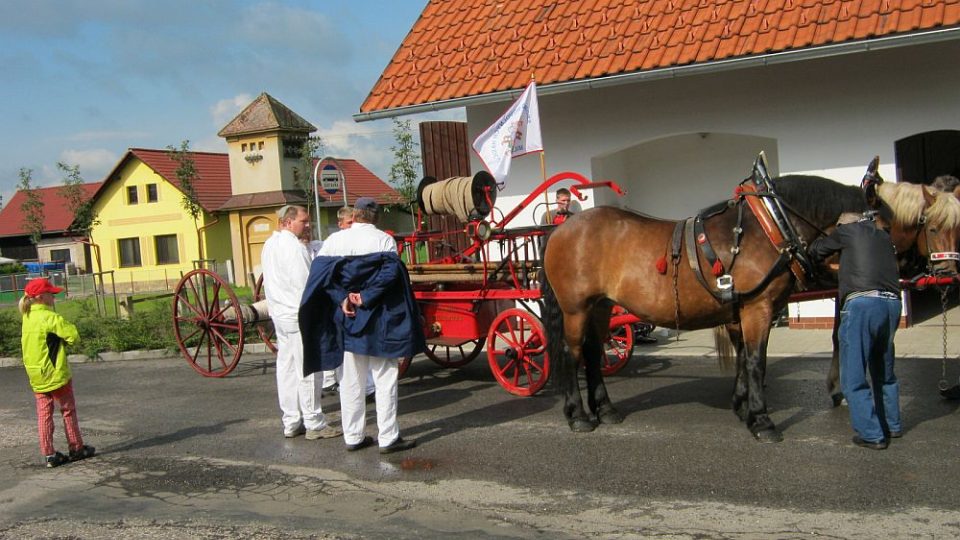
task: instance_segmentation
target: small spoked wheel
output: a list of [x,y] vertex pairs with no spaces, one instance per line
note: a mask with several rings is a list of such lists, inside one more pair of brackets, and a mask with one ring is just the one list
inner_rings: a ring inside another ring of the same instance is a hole
[[439,365],[448,368],[458,368],[467,364],[476,358],[480,353],[482,349],[483,338],[479,338],[455,345],[449,345],[430,343],[428,339],[427,348],[425,352],[426,356]]
[[634,328],[632,324],[624,324],[611,330],[611,333],[604,345],[605,354],[601,360],[601,373],[606,376],[615,374],[626,366],[632,355],[634,344]]
[[542,389],[549,377],[549,361],[546,351],[546,340],[544,331],[540,320],[528,311],[512,308],[501,312],[494,320],[487,336],[487,351],[490,368],[499,384],[512,394],[520,396],[532,396]]
[[[268,320],[255,324],[259,336],[268,349],[273,353],[277,353],[276,340],[276,332],[272,320]],[[264,299],[265,295],[263,291],[263,274],[257,279],[254,291],[254,303]]]
[[206,377],[225,377],[236,367],[243,350],[243,320],[238,299],[229,286],[216,274],[206,269],[197,269],[185,274],[175,288],[173,309],[174,331],[181,353],[193,369]]

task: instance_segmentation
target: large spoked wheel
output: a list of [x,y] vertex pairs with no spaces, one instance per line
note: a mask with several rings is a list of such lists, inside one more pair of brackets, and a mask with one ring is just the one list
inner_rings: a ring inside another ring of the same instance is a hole
[[[181,352],[192,368],[206,377],[225,377],[236,367],[243,350],[243,320],[238,299],[229,286],[217,275],[205,269],[198,269],[185,274],[174,290],[174,332]],[[229,318],[225,317],[225,313],[230,314]]]
[[605,354],[602,360],[601,370],[602,374],[606,376],[615,374],[626,366],[632,355],[635,342],[634,337],[634,328],[632,324],[625,324],[618,327],[611,329],[611,333],[604,345]]
[[[276,334],[274,326],[271,320],[257,323],[255,326],[259,336],[263,342],[271,352],[277,353],[276,340]],[[263,291],[263,275],[261,274],[256,283],[254,293],[254,303],[266,298]]]
[[483,337],[479,339],[468,341],[461,344],[449,346],[448,345],[427,343],[426,356],[439,365],[446,368],[458,368],[467,364],[476,358],[480,353],[482,349]]
[[542,389],[549,377],[549,361],[546,351],[546,339],[542,325],[538,318],[529,312],[514,307],[501,312],[494,320],[487,337],[487,348],[489,364],[495,378],[508,392],[520,396],[532,396]]

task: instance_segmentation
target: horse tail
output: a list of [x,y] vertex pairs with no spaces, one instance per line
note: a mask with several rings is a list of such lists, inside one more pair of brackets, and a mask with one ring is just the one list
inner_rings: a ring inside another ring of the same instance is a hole
[[730,335],[726,325],[715,326],[713,331],[719,364],[723,369],[731,369],[734,365],[736,359],[736,355]]
[[[546,350],[547,356],[552,365],[551,373],[555,373],[559,369],[563,369],[562,364],[567,360],[563,341],[564,331],[564,318],[555,294],[543,268],[539,273],[540,288],[543,307],[541,318],[546,336]],[[552,377],[554,381],[559,381],[558,377]]]

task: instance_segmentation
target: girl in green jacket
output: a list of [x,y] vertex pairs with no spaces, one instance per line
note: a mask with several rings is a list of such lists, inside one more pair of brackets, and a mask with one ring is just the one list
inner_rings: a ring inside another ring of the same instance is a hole
[[[79,341],[79,335],[76,327],[54,311],[54,294],[63,291],[44,278],[36,278],[27,284],[19,304],[19,309],[22,316],[22,335],[21,339],[23,363],[36,399],[40,445],[47,467],[56,467],[70,461],[76,461],[95,455],[94,447],[84,445],[78,421],[69,365],[65,345],[73,345]],[[53,442],[54,424],[53,416],[55,403],[59,405],[69,447],[69,457],[55,451]]]

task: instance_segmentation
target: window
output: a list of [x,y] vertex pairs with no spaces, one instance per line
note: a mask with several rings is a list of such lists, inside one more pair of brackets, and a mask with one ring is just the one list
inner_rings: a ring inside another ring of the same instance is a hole
[[177,238],[174,233],[169,235],[161,235],[155,237],[156,258],[157,264],[174,264],[179,263],[179,258]]
[[258,144],[258,150],[262,150],[265,142],[261,141]]
[[71,253],[70,249],[52,249],[50,252],[50,258],[52,262],[65,262],[63,263],[71,262]]
[[137,267],[142,266],[139,238],[123,238],[118,240],[118,248],[121,267]]
[[154,202],[158,202],[158,191],[157,184],[147,184],[147,203]]
[[130,205],[134,205],[138,203],[138,197],[137,186],[127,186],[126,191],[127,189],[127,203]]
[[242,143],[242,152],[244,152],[244,154],[247,150],[247,145],[246,143]]

